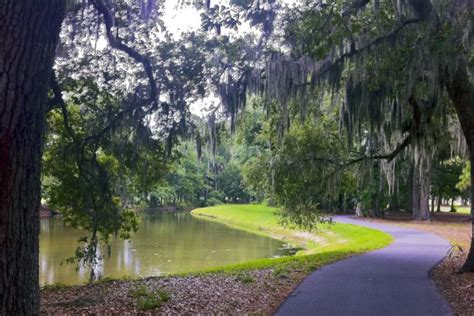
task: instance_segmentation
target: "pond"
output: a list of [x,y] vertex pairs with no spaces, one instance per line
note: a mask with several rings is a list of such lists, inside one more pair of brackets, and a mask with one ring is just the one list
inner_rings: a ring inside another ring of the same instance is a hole
[[[234,229],[221,224],[196,218],[188,212],[141,213],[142,219],[139,230],[129,242],[117,238],[113,240],[110,256],[103,254],[104,259],[102,263],[97,269],[102,276],[116,278],[127,276],[135,278],[171,273],[195,271],[224,265],[248,261],[254,259],[275,257],[290,254],[292,250],[280,241]],[[80,284],[86,282],[90,272],[85,269],[75,270],[75,265],[60,263],[73,255],[77,245],[77,241],[82,235],[66,225],[60,217],[41,218],[40,245],[40,284],[47,284],[61,283],[66,284]]]

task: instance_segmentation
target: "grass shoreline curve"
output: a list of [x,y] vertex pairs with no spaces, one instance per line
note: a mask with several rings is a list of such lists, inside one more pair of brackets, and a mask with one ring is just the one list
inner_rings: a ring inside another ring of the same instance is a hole
[[155,314],[248,314],[271,315],[302,280],[317,268],[348,257],[381,248],[391,243],[393,237],[380,231],[348,224],[321,224],[316,234],[281,227],[275,214],[276,209],[263,205],[221,205],[192,210],[192,215],[202,219],[221,223],[242,230],[279,239],[302,248],[296,255],[277,258],[266,258],[194,272],[136,279],[108,280],[87,285],[60,287],[46,287],[41,292],[41,312],[45,314],[141,314],[150,312]]
[[273,266],[278,267],[294,265],[298,269],[302,268],[306,271],[315,269],[325,264],[337,261],[350,256],[382,248],[390,244],[393,240],[392,236],[380,231],[355,225],[335,223],[329,224],[319,224],[316,233],[305,232],[294,228],[288,228],[280,226],[276,213],[278,209],[261,204],[225,204],[209,207],[195,209],[190,213],[195,217],[220,223],[233,228],[281,240],[298,247],[303,248],[293,256],[278,258],[252,260],[248,262],[205,270],[205,272],[222,272],[238,270],[269,268]]

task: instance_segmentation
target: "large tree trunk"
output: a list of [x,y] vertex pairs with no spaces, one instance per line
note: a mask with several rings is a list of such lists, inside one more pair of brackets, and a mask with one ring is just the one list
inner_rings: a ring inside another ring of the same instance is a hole
[[437,198],[437,207],[436,212],[441,212],[442,197],[440,192]]
[[429,203],[429,196],[430,192],[429,185],[429,172],[425,170],[429,166],[429,162],[424,157],[417,157],[418,160],[414,162],[414,169],[411,174],[413,178],[412,185],[412,193],[411,198],[412,206],[413,218],[419,220],[427,220],[430,218]]
[[38,278],[40,175],[43,135],[45,120],[45,109],[49,76],[51,72],[60,26],[63,19],[65,1],[41,0],[1,0],[0,6],[0,228],[0,315],[33,315],[39,313],[39,283]]
[[424,158],[420,164],[420,198],[419,215],[418,220],[429,220],[430,218],[429,200],[430,192],[430,163],[427,158]]
[[363,217],[362,207],[362,203],[359,201],[358,203],[357,201],[356,210],[356,216],[361,217]]
[[419,172],[415,169],[411,174],[413,180],[411,184],[411,206],[412,214],[414,219],[419,219],[420,215],[420,185]]
[[429,220],[430,218],[429,200],[429,196],[430,192],[429,187],[430,186],[423,182],[427,181],[428,177],[424,177],[422,181],[421,189],[420,192],[420,196],[419,219],[422,220]]
[[[474,177],[474,87],[470,81],[467,69],[468,69],[468,63],[464,58],[460,57],[456,65],[457,67],[454,73],[447,74],[446,86],[448,94],[454,105],[466,140],[469,152],[471,165],[471,182]],[[461,270],[463,272],[474,272],[474,203],[471,202],[471,223],[472,228],[471,239],[471,245],[469,254],[467,259]],[[471,185],[471,201],[474,199],[474,185]]]
[[398,212],[400,211],[399,196],[399,184],[398,177],[395,177],[395,183],[393,192],[390,198],[390,201],[389,210],[394,212]]
[[433,193],[431,196],[431,198],[430,211],[432,215],[434,215],[435,209],[436,197]]
[[[471,199],[471,213],[470,211],[471,219],[471,241],[470,250],[466,261],[461,269],[461,272],[474,272],[474,203],[472,203],[472,198]],[[471,141],[469,145],[470,155],[471,166],[472,166],[474,166],[474,143]],[[472,183],[470,187],[471,189],[471,198],[474,197],[474,186]],[[474,168],[471,167],[471,182],[474,177]],[[474,126],[474,116],[472,120]],[[474,97],[470,100],[474,101]],[[470,105],[474,107],[474,104]]]
[[408,198],[404,207],[407,212],[412,211],[413,203],[413,197],[414,177],[414,169],[413,164],[411,164],[408,175],[407,184]]

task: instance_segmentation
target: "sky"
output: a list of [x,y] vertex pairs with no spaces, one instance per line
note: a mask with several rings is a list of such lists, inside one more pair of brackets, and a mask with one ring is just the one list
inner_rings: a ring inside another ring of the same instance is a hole
[[165,2],[165,7],[164,11],[163,20],[166,26],[171,33],[175,36],[179,36],[183,32],[195,30],[199,28],[201,23],[200,12],[195,8],[191,6],[181,6],[181,7],[177,5],[178,1],[174,0],[169,2],[169,0]]

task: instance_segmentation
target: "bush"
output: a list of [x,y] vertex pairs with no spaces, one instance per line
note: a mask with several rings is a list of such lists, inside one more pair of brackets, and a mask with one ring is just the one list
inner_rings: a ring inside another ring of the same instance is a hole
[[207,201],[206,206],[213,206],[217,205],[222,204],[222,201],[216,198],[209,198]]
[[136,289],[130,292],[133,297],[137,299],[138,305],[140,309],[145,310],[155,309],[161,306],[162,303],[169,301],[170,297],[169,293],[161,289],[156,289],[158,290],[152,291],[148,290],[145,286],[141,285]]
[[235,278],[236,278],[236,280],[242,283],[244,283],[246,284],[255,282],[254,278],[250,275],[248,273],[242,272],[243,273],[238,273]]

